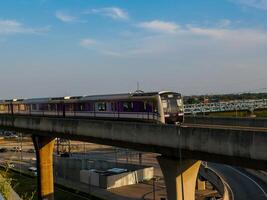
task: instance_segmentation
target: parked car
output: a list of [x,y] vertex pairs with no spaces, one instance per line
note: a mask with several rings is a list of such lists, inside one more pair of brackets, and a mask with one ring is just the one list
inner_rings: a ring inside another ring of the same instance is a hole
[[35,171],[37,172],[37,168],[35,167],[29,167],[28,170],[32,172],[36,172]]
[[29,171],[35,176],[37,176],[37,168],[35,167],[29,167],[28,170]]
[[18,152],[22,151],[21,147],[20,147],[16,146],[18,147],[14,147],[10,150],[16,152],[17,151]]
[[33,149],[29,149],[28,148],[27,153],[35,153],[35,150]]
[[16,166],[12,163],[8,163],[7,161],[6,166],[8,168],[14,168]]
[[66,152],[63,153],[59,155],[62,157],[70,157],[70,153]]
[[9,150],[6,148],[0,148],[0,153],[7,152]]
[[11,138],[18,138],[18,135],[12,134],[8,137]]

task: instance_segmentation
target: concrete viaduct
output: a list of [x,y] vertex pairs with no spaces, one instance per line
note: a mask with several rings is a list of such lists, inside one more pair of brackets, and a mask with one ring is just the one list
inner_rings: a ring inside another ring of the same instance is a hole
[[200,164],[200,160],[224,163],[232,165],[258,169],[267,169],[267,128],[231,126],[191,126],[186,124],[182,126],[153,124],[129,122],[107,121],[79,119],[63,118],[0,115],[0,129],[11,130],[27,134],[31,134],[36,151],[37,158],[38,178],[38,198],[41,200],[50,200],[54,199],[53,169],[53,162],[52,158],[54,143],[54,139],[58,137],[97,143],[149,152],[153,152],[161,154],[158,158],[165,180],[169,200],[194,200],[195,196],[195,185]]

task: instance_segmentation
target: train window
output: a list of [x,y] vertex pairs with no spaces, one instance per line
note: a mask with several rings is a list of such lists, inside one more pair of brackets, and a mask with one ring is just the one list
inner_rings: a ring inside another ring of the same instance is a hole
[[19,106],[17,105],[13,105],[13,109],[14,111],[18,111]]
[[84,103],[75,103],[74,106],[74,110],[77,111],[85,111],[86,109],[86,104]]
[[[90,110],[94,108],[91,108],[91,104],[89,103],[85,103],[84,106],[84,110],[87,111],[92,111]],[[92,107],[93,107],[93,106],[92,105]]]
[[104,102],[101,102],[97,103],[98,112],[99,111],[106,111],[106,103]]
[[153,110],[153,103],[151,102],[146,102],[146,110],[144,111],[148,112],[152,112]]
[[49,110],[52,111],[56,111],[56,104],[49,104]]
[[40,104],[39,107],[39,109],[43,111],[47,111],[48,109],[48,104],[42,103],[44,104]]
[[0,105],[0,109],[1,111],[5,110],[5,106],[4,105]]
[[166,109],[168,105],[167,104],[167,100],[162,100],[162,105],[164,109]]
[[133,102],[123,102],[123,111],[126,112],[132,112],[133,110]]
[[37,110],[37,105],[36,104],[32,104],[31,106],[32,110]]
[[68,111],[73,111],[74,109],[74,108],[73,104],[67,103],[69,104],[65,104],[65,110]]
[[111,102],[111,109],[112,111],[116,111],[117,110],[117,106],[116,102]]
[[180,106],[182,105],[182,99],[177,99],[177,105]]
[[85,109],[85,104],[78,104],[78,110],[80,111],[84,111]]
[[25,111],[26,109],[25,104],[20,104],[19,107],[20,112],[21,111]]

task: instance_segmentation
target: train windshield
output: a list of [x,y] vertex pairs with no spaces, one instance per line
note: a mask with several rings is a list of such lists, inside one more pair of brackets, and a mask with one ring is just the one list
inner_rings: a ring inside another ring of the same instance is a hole
[[165,94],[161,94],[162,105],[163,107],[164,113],[174,113],[183,112],[183,102],[180,94],[176,93],[167,93]]

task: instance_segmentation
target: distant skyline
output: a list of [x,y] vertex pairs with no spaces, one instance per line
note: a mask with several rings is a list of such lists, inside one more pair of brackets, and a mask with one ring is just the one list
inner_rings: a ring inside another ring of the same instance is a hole
[[266,91],[267,85],[267,0],[166,0],[148,1],[140,0],[63,0],[11,0],[1,2],[0,15],[0,99],[57,96],[103,94],[110,93],[133,92],[136,88],[137,81],[143,91],[167,90],[178,91],[185,95],[202,94],[236,93],[249,91],[254,92]]

